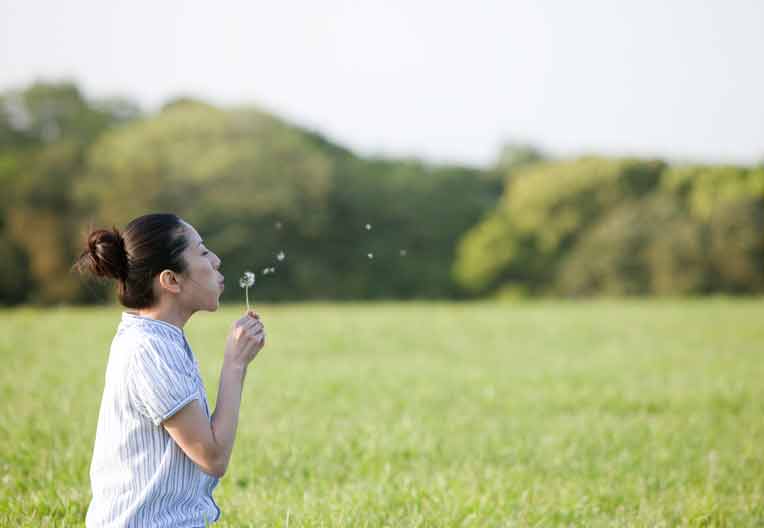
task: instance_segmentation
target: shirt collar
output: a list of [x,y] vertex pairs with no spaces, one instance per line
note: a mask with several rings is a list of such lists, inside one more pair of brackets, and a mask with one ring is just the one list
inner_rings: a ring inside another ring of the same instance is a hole
[[143,324],[150,326],[160,327],[169,331],[174,336],[178,338],[181,342],[185,342],[185,336],[182,329],[168,322],[141,316],[137,314],[129,312],[122,312],[122,322],[126,324]]

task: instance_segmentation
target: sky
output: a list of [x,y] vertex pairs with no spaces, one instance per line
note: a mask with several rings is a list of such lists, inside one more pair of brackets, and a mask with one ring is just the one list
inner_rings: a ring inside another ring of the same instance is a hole
[[89,97],[126,96],[151,112],[173,96],[195,96],[223,106],[253,104],[321,134],[363,155],[414,156],[430,161],[486,166],[494,162],[503,143],[531,144],[554,156],[567,157],[587,154],[653,156],[679,161],[752,164],[764,161],[764,2],[759,0],[659,0],[397,1],[182,1],[0,0],[0,90],[17,89],[35,80],[75,80]]

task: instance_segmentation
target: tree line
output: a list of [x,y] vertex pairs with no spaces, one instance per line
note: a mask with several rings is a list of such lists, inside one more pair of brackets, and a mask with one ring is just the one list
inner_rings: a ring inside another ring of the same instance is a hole
[[239,300],[236,278],[247,269],[257,274],[254,298],[273,300],[322,299],[448,298],[494,295],[561,295],[570,296],[654,294],[760,293],[764,287],[764,167],[672,166],[657,160],[587,158],[554,161],[529,146],[507,146],[491,168],[428,164],[418,160],[365,157],[255,107],[220,108],[195,99],[177,99],[149,114],[127,99],[87,99],[74,83],[38,83],[0,96],[0,304],[97,302],[112,298],[110,286],[84,281],[70,270],[90,227],[121,227],[133,217],[152,211],[173,211],[192,223],[221,258],[228,285],[223,300]]

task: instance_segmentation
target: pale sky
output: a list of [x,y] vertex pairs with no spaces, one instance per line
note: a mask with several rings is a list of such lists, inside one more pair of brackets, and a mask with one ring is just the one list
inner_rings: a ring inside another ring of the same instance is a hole
[[150,110],[175,95],[193,95],[221,105],[255,104],[297,124],[312,128],[361,154],[420,157],[427,160],[484,165],[494,162],[502,142],[529,142],[558,157],[585,154],[660,156],[675,160],[745,163],[764,162],[764,0],[663,0],[393,1],[188,1],[0,0],[0,90],[20,87],[36,79],[73,79],[91,96],[124,95]]

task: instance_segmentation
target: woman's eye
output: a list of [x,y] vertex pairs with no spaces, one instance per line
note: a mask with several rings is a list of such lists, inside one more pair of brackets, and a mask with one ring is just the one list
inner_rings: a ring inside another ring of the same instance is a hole
[[210,251],[205,251],[207,250],[203,251],[202,255],[205,256],[210,253],[208,252]]

